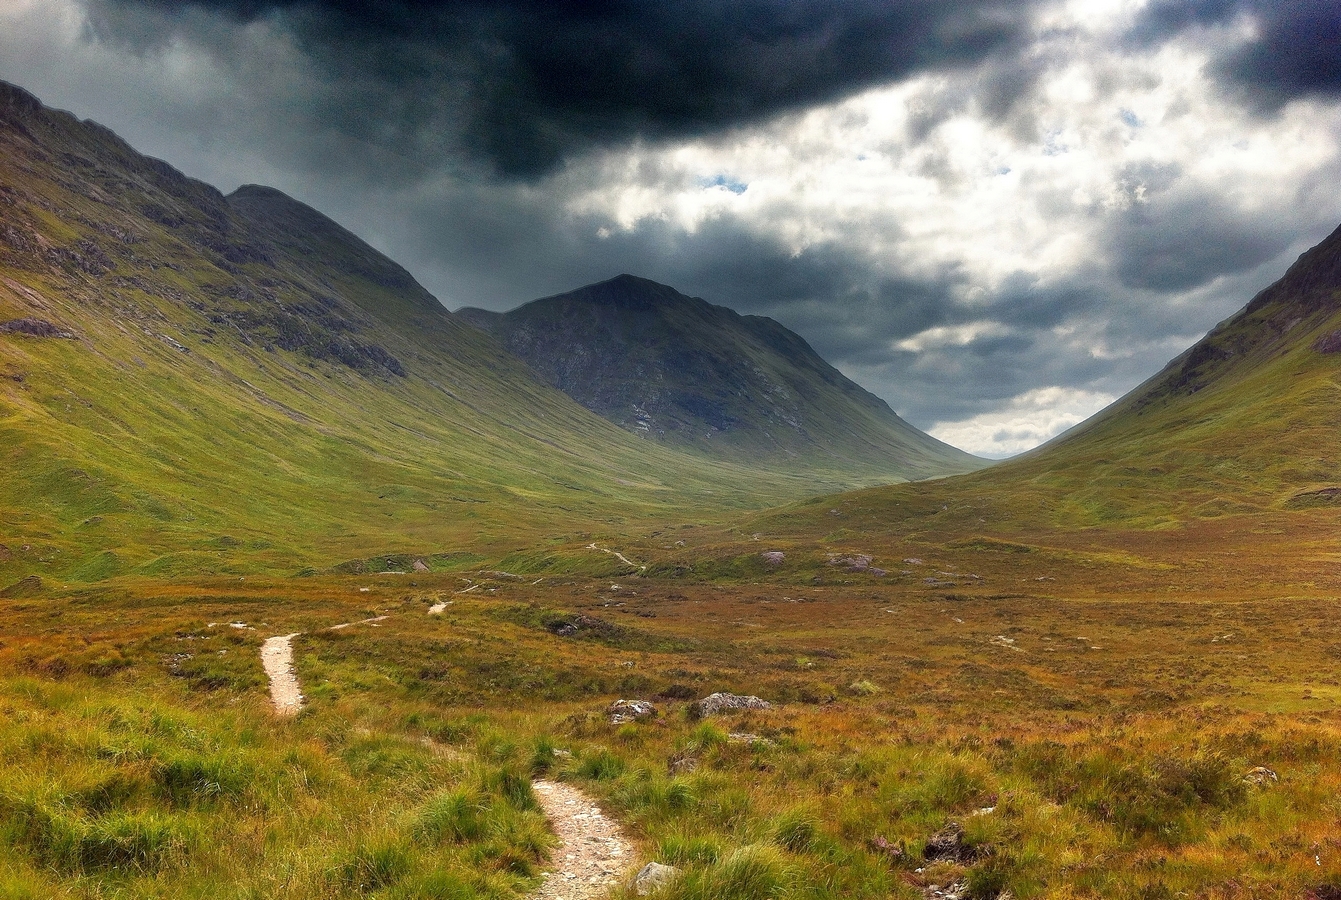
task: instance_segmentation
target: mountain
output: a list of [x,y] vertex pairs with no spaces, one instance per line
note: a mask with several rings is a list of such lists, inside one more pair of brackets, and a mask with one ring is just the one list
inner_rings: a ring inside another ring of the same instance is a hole
[[0,82],[0,533],[0,588],[27,574],[89,581],[121,573],[174,574],[295,570],[383,552],[452,553],[475,560],[626,522],[702,516],[705,510],[750,507],[855,483],[821,474],[790,475],[698,458],[647,445],[536,380],[514,356],[450,313],[399,266],[325,216],[273,189],[247,185],[228,196],[136,151],[105,127],[47,108],[24,90]]
[[466,307],[456,314],[495,336],[544,380],[611,422],[660,444],[739,461],[762,461],[787,469],[819,468],[875,475],[888,480],[910,480],[971,471],[987,463],[932,438],[900,419],[885,402],[855,384],[822,359],[802,338],[768,317],[748,316],[682,294],[663,284],[625,274],[607,281],[532,302],[504,314]]
[[[1273,535],[1291,535],[1281,561],[1310,547],[1330,549],[1341,507],[1341,235],[1341,228],[1301,256],[1280,280],[1265,289],[1160,372],[1103,411],[1040,448],[982,472],[940,482],[873,489],[799,503],[740,526],[752,532],[775,533],[810,545],[828,535],[914,557],[906,543],[915,540],[945,548],[1003,539],[1022,551],[1044,542],[1059,546],[1096,541],[1129,560],[1133,551],[1168,553],[1168,565],[1182,565],[1199,541],[1204,551],[1234,558],[1234,565],[1261,558]],[[1305,574],[1321,563],[1311,558],[1294,569]]]

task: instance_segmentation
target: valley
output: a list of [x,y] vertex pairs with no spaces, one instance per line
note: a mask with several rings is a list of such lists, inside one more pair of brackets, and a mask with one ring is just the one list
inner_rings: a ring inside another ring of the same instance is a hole
[[[1341,233],[1334,234],[1203,340],[1115,405],[1035,451],[990,467],[915,430],[772,320],[747,318],[626,275],[500,314],[449,313],[404,270],[320,213],[271,189],[248,185],[226,196],[12,86],[1,86],[0,118],[0,898],[524,898],[558,890],[554,791],[618,824],[596,838],[619,850],[582,863],[594,896],[641,897],[632,877],[648,861],[676,868],[646,896],[700,900],[796,898],[1334,898],[1341,895],[1341,680],[1338,434]],[[561,373],[562,348],[580,343],[610,365]],[[767,702],[713,712],[699,702],[722,691]],[[645,701],[653,711],[612,716],[618,700]]]

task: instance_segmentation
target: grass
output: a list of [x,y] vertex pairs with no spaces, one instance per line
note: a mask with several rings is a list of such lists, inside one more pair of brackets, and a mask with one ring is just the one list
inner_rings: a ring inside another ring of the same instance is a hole
[[[965,880],[976,896],[1058,897],[1087,896],[1299,896],[1341,877],[1339,692],[1316,663],[1336,653],[1327,629],[1336,601],[1146,594],[1141,569],[1121,597],[978,595],[951,601],[917,583],[808,587],[801,603],[786,584],[714,584],[644,578],[600,579],[495,580],[431,618],[426,609],[462,577],[454,573],[192,581],[142,579],[7,602],[2,615],[0,777],[10,882],[42,897],[80,890],[99,896],[387,896],[518,896],[534,885],[551,843],[528,786],[533,774],[570,781],[593,793],[630,831],[642,856],[683,868],[667,897],[915,897],[925,884]],[[291,723],[268,714],[257,652],[264,635],[295,631],[299,674],[311,706]],[[718,689],[760,695],[781,706],[698,720],[691,701]],[[602,710],[615,698],[653,698],[660,714],[638,725],[608,726]],[[549,630],[543,609],[571,618],[603,616],[620,628],[596,640]],[[927,840],[952,821],[963,825],[965,852],[958,859],[924,860]],[[378,614],[389,617],[374,625],[321,633],[319,627]],[[1280,780],[1254,785],[1243,778],[1256,765],[1273,769]],[[1033,566],[1033,553],[1000,553],[1010,566]]]

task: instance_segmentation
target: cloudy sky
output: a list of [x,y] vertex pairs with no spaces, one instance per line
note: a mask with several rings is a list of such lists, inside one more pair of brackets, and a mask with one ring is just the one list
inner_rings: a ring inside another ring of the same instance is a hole
[[1280,274],[1341,220],[1341,0],[982,2],[975,0],[509,0],[494,3],[409,0],[0,0],[0,75],[55,105],[110,126],[137,147],[227,191],[243,183],[269,183],[326,212],[399,261],[447,305],[500,309],[630,271],[741,311],[775,317],[914,424],[972,452],[1000,457],[1055,436],[1142,381]]

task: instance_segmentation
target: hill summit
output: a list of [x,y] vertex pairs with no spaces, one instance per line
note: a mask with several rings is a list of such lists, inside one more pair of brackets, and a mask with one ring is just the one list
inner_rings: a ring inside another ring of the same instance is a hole
[[923,433],[899,418],[885,402],[860,387],[820,357],[801,337],[770,318],[740,314],[647,279],[625,274],[572,291],[534,301],[504,314],[467,307],[456,314],[498,338],[544,380],[594,412],[632,432],[661,443],[728,458],[766,460],[775,465],[855,469],[900,480],[953,474],[977,469],[985,463]]

